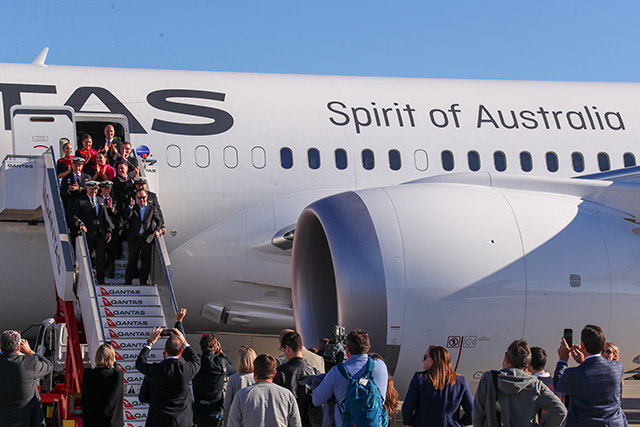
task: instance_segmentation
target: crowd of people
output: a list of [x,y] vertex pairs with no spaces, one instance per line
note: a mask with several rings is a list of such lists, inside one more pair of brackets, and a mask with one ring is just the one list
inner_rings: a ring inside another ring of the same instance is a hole
[[[187,310],[181,309],[164,345],[164,361],[156,363],[148,363],[149,352],[167,330],[154,327],[136,362],[136,368],[146,376],[140,392],[140,401],[149,403],[146,426],[159,426],[237,427],[272,426],[304,427],[347,426],[387,426],[395,422],[398,396],[384,361],[379,355],[370,352],[369,336],[365,331],[356,329],[346,336],[346,361],[333,366],[325,373],[316,349],[306,349],[299,334],[291,329],[282,331],[279,341],[282,355],[276,358],[268,354],[257,354],[251,347],[242,346],[239,351],[239,365],[237,370],[222,350],[222,344],[211,334],[202,334],[199,355],[186,341],[182,322]],[[564,337],[557,351],[559,358],[553,375],[545,371],[547,352],[539,347],[531,347],[523,340],[515,340],[507,348],[502,361],[502,369],[486,371],[481,378],[474,398],[465,378],[453,371],[450,354],[445,347],[430,345],[423,356],[423,369],[413,376],[400,411],[403,424],[407,426],[587,426],[628,426],[621,408],[622,367],[617,346],[607,341],[601,327],[586,324],[581,333],[581,344],[569,346]],[[52,372],[51,362],[33,352],[17,331],[5,331],[1,336],[0,379],[4,385],[0,394],[0,418],[3,426],[44,425],[42,409],[37,389],[37,379]],[[96,368],[85,370],[82,383],[82,403],[84,424],[88,426],[123,426],[123,374],[115,366],[115,352],[109,343],[104,343],[96,352]],[[575,359],[576,367],[568,368],[569,358]]]
[[[109,124],[104,129],[104,139],[94,141],[91,135],[86,132],[81,139],[82,147],[77,149],[74,157],[72,144],[67,140],[61,141],[64,155],[57,162],[56,168],[60,184],[60,192],[67,218],[69,230],[73,240],[81,230],[86,236],[89,252],[94,254],[93,266],[96,271],[96,279],[99,284],[105,283],[105,278],[115,278],[115,261],[123,255],[123,242],[128,241],[129,255],[124,284],[131,284],[134,277],[139,277],[141,284],[146,284],[149,276],[154,238],[166,233],[163,214],[156,194],[148,190],[146,177],[140,176],[140,168],[130,142],[114,139],[115,131],[114,126]],[[137,266],[139,258],[142,263],[139,272]]]

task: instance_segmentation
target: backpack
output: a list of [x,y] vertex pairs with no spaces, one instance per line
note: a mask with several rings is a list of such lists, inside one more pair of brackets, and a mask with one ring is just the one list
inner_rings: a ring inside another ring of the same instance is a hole
[[[343,427],[387,427],[389,419],[386,411],[383,405],[383,397],[378,387],[373,379],[374,359],[368,357],[365,374],[357,378],[352,378],[345,368],[343,364],[336,365],[338,370],[349,382],[344,403],[344,413],[341,409]],[[337,405],[339,410],[341,405]]]

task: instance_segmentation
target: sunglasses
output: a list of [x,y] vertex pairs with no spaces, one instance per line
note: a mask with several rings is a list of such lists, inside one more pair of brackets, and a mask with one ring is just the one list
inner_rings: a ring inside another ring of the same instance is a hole
[[614,354],[612,350],[605,350],[601,353],[604,354]]
[[138,200],[143,200],[147,199],[147,197],[137,197]]
[[423,359],[421,360],[426,361],[427,358],[430,358],[430,356],[426,354],[424,356],[423,354]]

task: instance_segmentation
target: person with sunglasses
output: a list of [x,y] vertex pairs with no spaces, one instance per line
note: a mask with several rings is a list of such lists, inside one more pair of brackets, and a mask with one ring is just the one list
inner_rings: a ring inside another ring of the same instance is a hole
[[138,259],[141,258],[141,267],[139,272],[140,284],[146,286],[150,271],[152,254],[152,250],[155,238],[160,237],[162,222],[160,217],[159,210],[155,205],[148,203],[148,197],[147,192],[143,190],[138,190],[135,195],[135,200],[131,199],[129,206],[123,214],[123,224],[128,228],[127,237],[129,248],[129,254],[127,266],[125,273],[125,284],[131,284],[136,272]]
[[601,354],[604,358],[610,361],[615,361],[619,360],[619,350],[617,346],[613,343],[611,342],[606,342],[605,345],[604,349]]

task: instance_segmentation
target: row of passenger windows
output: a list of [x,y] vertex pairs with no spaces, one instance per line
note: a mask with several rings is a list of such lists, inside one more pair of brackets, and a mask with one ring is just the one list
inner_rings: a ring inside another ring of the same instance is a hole
[[[180,146],[170,144],[167,148],[167,164],[172,167],[179,167],[183,161]],[[196,165],[202,168],[210,167],[210,152],[207,146],[200,145],[195,148],[195,155]],[[263,147],[254,147],[251,152],[251,160],[254,167],[260,170],[266,166],[266,153]],[[402,169],[402,160],[401,153],[396,149],[390,149],[386,154],[386,160],[390,169],[396,171]],[[234,169],[238,164],[238,150],[234,147],[228,146],[223,149],[223,159],[226,166]],[[440,153],[440,161],[442,168],[446,171],[452,171],[456,166],[456,160],[452,151],[446,149]],[[285,169],[291,169],[295,165],[292,148],[284,147],[280,149],[280,166]],[[348,169],[348,156],[345,149],[339,148],[333,152],[333,160],[336,168],[340,170]],[[466,156],[466,165],[470,171],[479,171],[482,167],[480,154],[474,150],[470,150]],[[362,167],[366,170],[371,170],[375,168],[376,164],[374,152],[370,149],[363,149],[360,153]],[[503,151],[494,151],[492,168],[499,172],[506,171],[508,166],[507,157]],[[419,149],[414,152],[414,165],[417,170],[424,171],[429,167],[428,157],[426,151]],[[307,166],[314,170],[320,168],[321,164],[320,150],[311,147],[307,152]],[[533,170],[534,165],[531,153],[523,150],[519,155],[519,166],[522,171],[529,172]],[[560,169],[558,155],[552,151],[545,153],[545,167],[550,172],[556,172]],[[580,173],[585,171],[585,159],[582,153],[574,151],[571,155],[571,163],[574,172]],[[600,152],[595,156],[599,171],[607,171],[611,169],[611,161],[608,153]],[[636,166],[636,156],[632,153],[628,152],[623,154],[623,161],[624,167]]]

